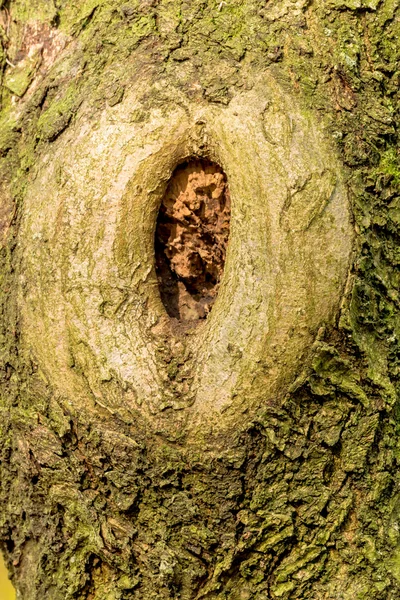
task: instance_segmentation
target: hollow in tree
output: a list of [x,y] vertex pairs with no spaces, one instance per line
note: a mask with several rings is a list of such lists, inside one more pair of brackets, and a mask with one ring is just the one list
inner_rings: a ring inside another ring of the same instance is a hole
[[181,164],[175,169],[162,201],[158,218],[155,239],[156,268],[161,298],[168,313],[171,317],[184,321],[193,321],[206,318],[209,313],[216,298],[224,267],[230,224],[230,196],[225,173],[217,164],[206,160],[192,159]]

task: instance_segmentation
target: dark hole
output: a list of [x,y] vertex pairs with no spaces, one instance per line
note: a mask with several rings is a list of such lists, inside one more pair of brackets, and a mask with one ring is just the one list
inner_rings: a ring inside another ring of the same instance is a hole
[[161,298],[169,316],[184,321],[194,321],[206,318],[209,313],[216,298],[224,267],[230,224],[230,198],[226,177],[220,166],[209,161],[195,159],[185,162],[177,167],[170,180],[159,211],[155,237],[156,269]]

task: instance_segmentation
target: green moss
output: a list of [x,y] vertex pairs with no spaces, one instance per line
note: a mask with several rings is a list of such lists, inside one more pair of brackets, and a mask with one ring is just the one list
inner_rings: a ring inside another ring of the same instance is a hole
[[288,597],[289,593],[290,592],[294,589],[296,585],[295,582],[285,582],[287,583],[283,583],[273,586],[272,589],[273,594],[278,598],[281,598],[285,596]]
[[289,577],[294,575],[298,571],[303,568],[311,562],[312,562],[323,553],[326,552],[326,548],[322,546],[314,547],[310,546],[304,551],[299,550],[296,557],[296,552],[290,559],[285,561],[277,571],[276,580],[278,584],[281,583],[286,582]]
[[95,12],[104,2],[104,0],[86,0],[83,2],[78,2],[74,1],[65,3],[59,13],[59,28],[69,35],[78,35],[87,25],[89,23]]
[[380,3],[380,0],[329,0],[328,5],[330,5],[340,9],[346,9],[346,8],[351,10],[364,9],[366,8],[375,11]]
[[382,176],[386,177],[386,183],[391,182],[395,186],[400,186],[400,157],[399,152],[397,147],[390,147],[385,151],[381,154],[380,161],[378,166],[373,172],[376,177]]
[[400,548],[398,548],[393,555],[389,566],[391,574],[396,578],[396,580],[400,582]]
[[23,0],[13,0],[12,5],[13,20],[25,23],[31,21],[37,21],[51,23],[55,18],[57,14],[56,4],[51,1],[45,0],[31,0],[27,2]]
[[15,145],[17,141],[19,136],[18,131],[18,126],[17,121],[12,118],[10,114],[3,110],[2,117],[0,120],[0,157],[6,155]]
[[33,56],[28,58],[14,68],[9,68],[4,79],[4,85],[14,94],[20,97],[24,95],[34,78],[41,61],[41,52],[36,52]]
[[52,101],[48,109],[43,112],[37,122],[37,132],[40,139],[47,141],[52,141],[68,126],[73,116],[76,112],[82,102],[82,99],[76,85],[73,81],[63,92],[63,96]]
[[336,349],[325,344],[320,344],[313,361],[313,367],[318,377],[310,376],[310,382],[313,392],[317,394],[329,394],[335,388],[357,399],[365,406],[369,406],[369,400],[363,389],[360,385],[358,372],[352,371],[352,366],[350,362],[345,359],[340,357]]

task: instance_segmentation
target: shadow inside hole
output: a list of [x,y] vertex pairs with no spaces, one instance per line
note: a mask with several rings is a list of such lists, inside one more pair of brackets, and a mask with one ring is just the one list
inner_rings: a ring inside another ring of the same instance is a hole
[[207,160],[193,159],[180,164],[174,171],[162,201],[158,217],[155,238],[155,254],[156,270],[161,298],[169,317],[186,322],[198,321],[207,317],[216,298],[224,267],[230,226],[230,197],[226,176],[219,165]]

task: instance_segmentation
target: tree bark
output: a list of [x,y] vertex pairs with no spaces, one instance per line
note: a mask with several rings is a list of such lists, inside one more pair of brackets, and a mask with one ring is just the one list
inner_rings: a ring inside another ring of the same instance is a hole
[[[223,599],[227,600],[306,599],[317,600],[396,599],[400,591],[399,404],[399,271],[400,178],[397,136],[399,97],[400,9],[394,0],[173,1],[169,0],[64,2],[0,0],[0,225],[1,249],[0,544],[19,598],[24,600]],[[169,316],[161,299],[157,278],[154,237],[162,199],[176,167],[189,160],[216,163],[227,177],[231,202],[231,221],[225,268],[210,315],[194,323]]]

